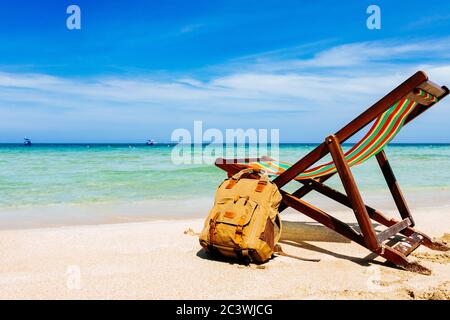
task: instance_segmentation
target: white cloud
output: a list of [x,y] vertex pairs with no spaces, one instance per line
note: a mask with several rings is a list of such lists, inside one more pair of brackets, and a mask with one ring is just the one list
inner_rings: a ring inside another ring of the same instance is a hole
[[[65,123],[74,130],[81,122],[123,124],[124,128],[147,123],[165,123],[166,130],[171,130],[170,126],[197,119],[207,119],[215,125],[256,126],[260,123],[270,124],[270,118],[278,119],[276,124],[294,132],[302,125],[314,139],[324,132],[314,124],[314,119],[321,118],[325,127],[337,128],[333,123],[345,123],[417,70],[422,68],[428,71],[432,80],[444,84],[450,84],[450,63],[448,54],[450,47],[449,39],[437,39],[404,43],[400,41],[386,41],[368,42],[340,45],[317,53],[309,58],[304,58],[303,50],[311,50],[308,46],[251,56],[220,66],[221,73],[207,80],[201,79],[193,75],[166,77],[162,80],[150,75],[131,78],[112,77],[80,78],[65,78],[42,74],[0,73],[0,113],[3,130],[14,128],[56,127],[56,122]],[[283,112],[301,115],[296,117],[283,118]],[[287,133],[287,137],[294,139],[294,134]]]
[[383,41],[362,42],[338,45],[318,52],[310,58],[303,57],[310,52],[310,46],[299,46],[294,49],[290,48],[257,55],[249,56],[243,59],[236,60],[235,68],[238,67],[242,69],[261,70],[261,69],[272,72],[289,72],[311,70],[316,72],[323,71],[331,72],[336,71],[342,71],[351,68],[353,72],[359,70],[367,72],[377,70],[380,66],[384,68],[379,72],[383,72],[387,67],[404,63],[411,64],[411,61],[422,60],[431,60],[450,59],[450,38],[444,38],[440,39],[428,40],[418,39],[414,40],[410,39],[402,41],[395,40]]

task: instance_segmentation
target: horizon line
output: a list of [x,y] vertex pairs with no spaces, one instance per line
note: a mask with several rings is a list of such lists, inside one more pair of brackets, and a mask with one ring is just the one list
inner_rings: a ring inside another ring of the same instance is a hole
[[[146,146],[146,142],[33,142],[32,145],[142,145]],[[431,145],[450,145],[450,142],[392,142],[388,145]],[[177,145],[199,145],[199,143],[188,143],[166,142],[157,142],[154,144],[148,146]],[[279,145],[291,144],[308,145],[314,144],[315,145],[320,145],[322,141],[320,142],[278,142]],[[23,145],[23,142],[0,142],[0,145]],[[227,143],[213,143],[205,142],[200,145],[227,145]],[[258,143],[235,143],[232,145],[258,145]],[[341,144],[356,144],[356,142],[344,142]],[[269,142],[267,145],[271,145]]]

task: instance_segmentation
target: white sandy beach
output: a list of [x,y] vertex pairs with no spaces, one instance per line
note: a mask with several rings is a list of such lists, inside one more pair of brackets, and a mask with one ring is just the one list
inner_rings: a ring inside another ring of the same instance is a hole
[[[298,214],[288,213],[284,218],[291,221],[284,223],[283,246],[285,252],[311,258],[320,258],[321,262],[306,262],[284,257],[277,257],[262,266],[251,265],[247,266],[209,259],[201,250],[196,236],[184,233],[188,229],[201,230],[202,219],[156,221],[113,224],[89,225],[0,231],[0,299],[222,299],[450,299],[450,285],[449,254],[430,250],[421,246],[413,256],[434,272],[430,277],[394,268],[385,264],[382,258],[373,259],[369,251]],[[414,210],[418,229],[432,236],[449,240],[450,210],[446,207]],[[351,221],[351,213],[338,213],[343,220]]]

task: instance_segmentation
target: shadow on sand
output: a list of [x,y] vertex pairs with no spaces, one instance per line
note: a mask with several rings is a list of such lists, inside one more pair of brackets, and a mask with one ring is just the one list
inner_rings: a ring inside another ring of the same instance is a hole
[[[312,222],[303,222],[283,221],[283,229],[280,241],[281,244],[297,247],[306,250],[308,250],[335,257],[335,258],[348,260],[363,266],[369,266],[372,264],[385,265],[387,264],[374,260],[378,256],[374,253],[371,253],[363,258],[356,257],[338,253],[307,242],[350,243],[352,242],[350,240],[328,228],[318,223]],[[201,249],[196,254],[199,258],[246,266],[250,263],[241,262],[237,260],[207,253]],[[359,227],[357,223],[349,223],[349,225],[357,231],[359,231]],[[375,228],[379,226],[375,224]]]
[[[362,258],[341,254],[309,243],[306,241],[321,242],[344,243],[351,243],[351,241],[345,237],[326,227],[316,222],[301,222],[283,221],[283,230],[280,243],[320,253],[329,255],[339,259],[343,259],[351,261],[363,266],[370,266],[371,264],[395,266],[388,262],[384,263],[374,260],[378,255],[372,252]],[[348,223],[355,231],[360,232],[359,225],[356,223]],[[387,243],[389,245],[400,240],[396,237]],[[376,229],[382,225],[374,224],[374,228]]]

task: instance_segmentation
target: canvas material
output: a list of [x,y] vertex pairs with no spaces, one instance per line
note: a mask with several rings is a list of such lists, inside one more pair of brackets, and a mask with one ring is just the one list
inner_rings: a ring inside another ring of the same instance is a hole
[[[263,175],[261,179],[242,178],[238,175],[226,180],[217,188],[214,204],[205,221],[204,226],[199,238],[201,246],[207,251],[214,251],[227,257],[246,258],[254,262],[264,262],[271,258],[281,234],[281,221],[279,217],[278,210],[282,197],[276,185],[271,182]],[[256,190],[264,185],[260,193]]]

